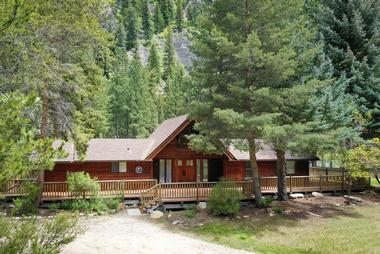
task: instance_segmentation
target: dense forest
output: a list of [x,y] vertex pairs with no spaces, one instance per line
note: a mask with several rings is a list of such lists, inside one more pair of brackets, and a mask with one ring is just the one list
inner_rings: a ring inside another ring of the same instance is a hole
[[[317,153],[334,153],[339,149],[352,147],[364,140],[380,136],[380,5],[378,0],[313,0],[270,1],[196,0],[70,0],[64,1],[12,0],[1,1],[0,24],[0,146],[0,168],[10,168],[9,172],[0,176],[4,179],[26,169],[51,168],[53,163],[49,160],[54,152],[49,148],[53,139],[74,140],[79,151],[85,151],[87,141],[92,137],[124,138],[147,137],[163,120],[182,114],[188,114],[198,120],[199,135],[190,138],[193,149],[215,152],[221,149],[220,142],[222,136],[226,146],[238,139],[248,140],[247,144],[234,144],[252,152],[252,169],[258,168],[253,159],[256,149],[255,138],[264,139],[273,145],[279,160],[283,160],[286,149],[304,149]],[[24,155],[44,151],[37,161]],[[20,158],[16,164],[14,158]]]

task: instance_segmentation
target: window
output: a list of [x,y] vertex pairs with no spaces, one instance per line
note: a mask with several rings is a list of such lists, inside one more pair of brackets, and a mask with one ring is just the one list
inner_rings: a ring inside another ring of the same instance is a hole
[[244,176],[249,177],[253,177],[251,166],[251,162],[250,161],[246,161],[245,164],[246,175]]
[[186,160],[186,166],[193,166],[193,160]]
[[201,181],[201,172],[200,174],[201,166],[201,161],[200,159],[196,159],[196,181],[199,182]]
[[203,181],[206,182],[208,181],[208,161],[207,159],[203,159]]
[[286,161],[286,174],[291,175],[295,174],[295,161]]
[[177,160],[177,166],[182,166],[182,160]]
[[199,133],[194,130],[192,125],[190,125],[186,127],[181,133],[177,135],[176,140],[176,148],[187,148],[188,146],[188,141],[189,141],[187,137],[185,136],[187,136],[194,133]]
[[123,161],[119,162],[112,162],[112,173],[126,173],[127,171],[127,162]]

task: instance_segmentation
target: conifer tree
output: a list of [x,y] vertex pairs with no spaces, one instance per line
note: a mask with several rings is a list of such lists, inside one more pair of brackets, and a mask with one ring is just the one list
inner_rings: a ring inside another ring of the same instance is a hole
[[126,14],[124,20],[124,24],[126,28],[127,33],[126,38],[126,49],[129,50],[133,49],[137,47],[137,42],[138,30],[139,26],[137,17],[135,9],[133,5],[130,5],[126,10]]
[[243,1],[223,0],[215,0],[202,16],[202,25],[205,29],[195,39],[194,48],[197,59],[195,63],[193,74],[200,87],[199,99],[194,103],[192,116],[199,122],[195,125],[200,134],[192,136],[190,144],[194,150],[213,152],[221,152],[231,145],[249,152],[254,184],[254,193],[257,206],[261,206],[261,192],[256,154],[259,148],[256,140],[265,137],[264,129],[277,126],[276,120],[282,115],[278,108],[282,101],[287,102],[277,91],[281,91],[281,87],[291,86],[300,66],[306,62],[298,53],[308,49],[308,41],[310,36],[302,37],[308,32],[302,18],[298,16],[303,2],[297,0],[273,3],[268,1],[247,0]]
[[125,50],[126,48],[126,34],[124,26],[124,21],[122,15],[118,14],[117,15],[117,19],[118,21],[117,26],[117,30],[115,35],[116,47],[121,48]]
[[166,80],[170,78],[173,74],[173,70],[175,65],[175,53],[173,43],[173,34],[172,27],[170,26],[166,29],[165,33],[164,52],[163,67],[164,65],[163,75],[163,79]]
[[148,4],[149,4],[148,0],[143,0],[142,3],[142,25],[144,33],[145,40],[148,41],[152,38],[153,34],[153,27],[151,15]]
[[155,7],[154,20],[155,33],[159,33],[163,31],[164,27],[164,19],[161,10],[160,4],[157,2]]
[[161,59],[158,48],[157,47],[157,42],[153,41],[149,50],[148,61],[147,68],[148,66],[148,68],[151,84],[157,87],[161,84],[160,83],[162,75],[162,66]]
[[346,77],[349,84],[347,88],[346,92],[352,95],[359,107],[360,112],[364,115],[368,114],[372,116],[372,120],[363,134],[367,137],[372,137],[380,134],[380,30],[378,29],[380,22],[380,5],[378,0],[353,0],[349,1],[345,0],[320,0],[321,8],[317,9],[313,9],[313,14],[319,26],[319,30],[323,36],[325,44],[325,53],[332,61],[334,69],[334,77],[338,79]]
[[183,21],[184,17],[183,12],[183,4],[182,0],[178,0],[177,2],[176,9],[176,25],[179,32],[181,32],[183,27]]

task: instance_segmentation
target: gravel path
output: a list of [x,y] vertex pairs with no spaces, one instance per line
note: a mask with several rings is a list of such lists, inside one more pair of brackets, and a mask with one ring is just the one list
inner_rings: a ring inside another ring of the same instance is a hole
[[86,232],[78,236],[77,239],[62,248],[62,254],[92,254],[99,253],[116,254],[120,253],[143,254],[209,254],[247,254],[251,252],[237,250],[226,247],[172,232],[160,227],[141,218],[126,215],[126,213],[121,213],[111,216],[93,217],[84,221]]

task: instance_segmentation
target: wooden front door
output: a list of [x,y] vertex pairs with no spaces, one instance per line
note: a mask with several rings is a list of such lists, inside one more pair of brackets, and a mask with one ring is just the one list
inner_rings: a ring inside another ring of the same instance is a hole
[[176,162],[176,177],[175,177],[177,182],[195,182],[196,180],[195,167],[195,163],[193,159],[177,159]]

